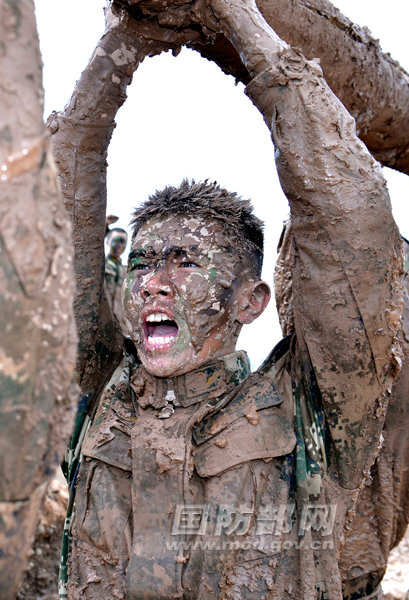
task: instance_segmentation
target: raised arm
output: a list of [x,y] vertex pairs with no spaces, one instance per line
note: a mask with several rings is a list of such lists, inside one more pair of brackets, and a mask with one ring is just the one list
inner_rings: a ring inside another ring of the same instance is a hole
[[393,220],[386,186],[379,166],[356,137],[354,121],[326,84],[318,64],[310,62],[279,39],[263,19],[252,0],[211,0],[212,10],[224,33],[235,46],[252,78],[246,92],[262,113],[271,132],[276,149],[276,161],[282,187],[290,203],[293,232],[293,272],[295,329],[301,355],[308,354],[319,386],[335,453],[331,469],[343,486],[356,487],[362,478],[362,472],[373,459],[384,417],[386,395],[399,364],[399,350],[395,336],[400,323],[401,303],[401,246],[397,228]]
[[138,23],[121,7],[113,3],[106,13],[106,30],[98,44],[87,66],[76,85],[70,101],[62,113],[52,113],[48,120],[48,125],[52,133],[56,161],[66,208],[72,218],[77,292],[75,302],[76,319],[79,336],[79,352],[77,364],[78,378],[83,394],[91,397],[96,395],[115,366],[122,347],[122,335],[113,320],[103,291],[104,269],[104,244],[106,208],[106,184],[107,150],[115,124],[116,113],[126,98],[126,88],[131,81],[134,72],[145,57],[175,47],[175,37],[164,28],[160,33],[151,23]]

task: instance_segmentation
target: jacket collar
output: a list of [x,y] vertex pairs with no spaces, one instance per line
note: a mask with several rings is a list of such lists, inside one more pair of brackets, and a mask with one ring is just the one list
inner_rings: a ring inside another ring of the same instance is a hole
[[206,401],[210,404],[216,403],[216,399],[230,391],[247,378],[250,373],[250,366],[247,354],[243,351],[238,351],[213,361],[209,362],[195,370],[173,378],[162,378],[151,376],[141,365],[130,378],[130,385],[137,397],[137,404],[142,408],[152,407],[161,411],[159,418],[166,418],[172,414],[177,406],[187,407],[200,402]]

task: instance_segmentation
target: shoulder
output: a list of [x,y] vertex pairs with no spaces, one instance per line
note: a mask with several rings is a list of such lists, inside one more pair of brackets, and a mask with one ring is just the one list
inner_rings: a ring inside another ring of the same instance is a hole
[[130,435],[136,418],[132,392],[129,384],[130,376],[137,366],[134,356],[125,349],[123,358],[104,390],[102,394],[91,426],[84,439],[82,447],[82,454],[88,457],[95,458],[105,463],[122,469],[131,471]]
[[113,261],[107,256],[106,255],[105,262],[105,274],[114,275],[116,275],[118,269],[117,264]]

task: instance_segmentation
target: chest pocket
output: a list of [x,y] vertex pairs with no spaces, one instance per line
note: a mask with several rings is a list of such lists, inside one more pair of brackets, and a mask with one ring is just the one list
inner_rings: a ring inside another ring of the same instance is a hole
[[250,422],[246,417],[240,418],[220,433],[198,447],[193,453],[197,473],[202,477],[211,477],[242,463],[258,459],[269,459],[290,453],[294,448],[296,440],[291,423],[284,417],[275,413],[273,408],[257,412]]
[[193,453],[196,471],[202,477],[211,477],[242,463],[258,459],[269,459],[290,453],[294,448],[296,440],[292,425],[281,407],[282,401],[272,381],[265,377],[258,376],[255,381],[249,380],[244,390],[240,393],[222,410],[209,418],[192,433],[197,446]]
[[83,441],[81,449],[83,456],[97,459],[104,463],[126,471],[132,471],[131,441],[130,436],[137,417],[131,401],[127,396],[128,390],[126,386],[117,385],[115,394],[110,397],[103,397],[100,402],[93,422]]
[[110,438],[106,440],[102,440],[99,445],[94,439],[89,437],[84,440],[82,447],[82,452],[83,456],[97,459],[104,463],[126,471],[132,472],[132,460],[130,436],[113,426],[109,432]]

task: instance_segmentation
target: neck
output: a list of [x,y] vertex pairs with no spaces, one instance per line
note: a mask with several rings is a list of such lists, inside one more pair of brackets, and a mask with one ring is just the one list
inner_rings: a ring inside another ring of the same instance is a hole
[[185,374],[174,377],[163,378],[152,376],[141,366],[131,379],[131,385],[138,398],[138,404],[143,408],[150,406],[156,409],[163,410],[163,418],[170,416],[178,406],[186,407],[204,401],[212,403],[222,396],[228,391],[241,383],[250,373],[250,366],[246,352],[240,351],[210,361],[198,368]]

